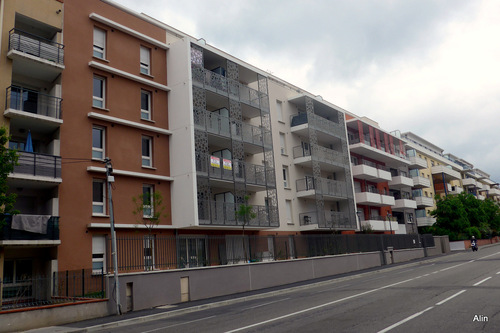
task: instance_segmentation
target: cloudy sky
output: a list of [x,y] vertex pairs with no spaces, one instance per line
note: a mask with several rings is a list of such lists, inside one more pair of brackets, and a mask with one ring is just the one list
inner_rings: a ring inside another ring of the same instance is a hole
[[373,119],[385,130],[411,131],[453,154],[463,158],[489,174],[494,181],[500,182],[500,146],[499,142],[500,108],[500,2],[496,0],[407,0],[403,1],[391,0],[322,0],[184,0],[115,0],[119,3],[139,12],[143,12],[197,38],[203,38],[209,43],[261,69],[269,72],[355,114]]

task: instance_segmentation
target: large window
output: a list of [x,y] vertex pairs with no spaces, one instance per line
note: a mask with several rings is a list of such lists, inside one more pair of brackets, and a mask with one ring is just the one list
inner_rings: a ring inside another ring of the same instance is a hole
[[93,44],[93,56],[98,58],[105,59],[105,53],[106,35],[106,31],[96,27],[94,27]]
[[280,138],[280,150],[282,155],[286,155],[287,154],[286,143],[285,134],[280,132],[279,134]]
[[153,208],[153,202],[154,198],[153,197],[154,189],[153,185],[145,184],[143,186],[143,216],[144,218],[148,218],[152,217],[154,213]]
[[5,260],[4,264],[3,279],[3,299],[6,300],[13,298],[17,300],[25,298],[31,298],[33,295],[32,276],[33,272],[33,264],[32,260],[20,259],[15,260]]
[[96,107],[101,108],[105,108],[105,78],[103,78],[98,76],[94,76],[93,79],[93,106]]
[[99,274],[106,273],[106,255],[105,257],[106,251],[106,241],[105,236],[101,235],[97,236],[92,236],[92,274]]
[[93,215],[105,215],[106,210],[105,199],[105,181],[100,179],[95,179],[94,181],[93,179],[92,190],[92,211]]
[[142,166],[147,167],[152,167],[152,138],[147,136],[142,136]]
[[150,120],[151,120],[151,94],[149,91],[141,90],[141,119]]
[[101,127],[95,126],[92,129],[92,158],[95,159],[103,160],[105,157],[105,129]]
[[150,60],[150,49],[142,46],[140,48],[140,72],[144,74],[150,75],[151,71]]

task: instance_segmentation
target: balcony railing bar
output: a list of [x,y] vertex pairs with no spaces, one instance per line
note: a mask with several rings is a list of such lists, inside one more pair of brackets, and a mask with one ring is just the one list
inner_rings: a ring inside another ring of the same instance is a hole
[[14,173],[26,174],[36,176],[43,176],[57,178],[61,178],[61,157],[57,156],[42,154],[38,153],[24,152],[17,152],[19,156],[18,157],[18,165],[14,166]]
[[64,45],[21,30],[16,28],[14,28],[9,31],[9,50],[15,50],[30,54],[40,58],[55,62],[62,65],[64,62]]

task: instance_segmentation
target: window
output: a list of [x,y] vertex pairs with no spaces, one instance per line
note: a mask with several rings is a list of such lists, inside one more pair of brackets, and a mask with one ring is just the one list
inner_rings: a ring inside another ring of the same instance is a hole
[[280,139],[280,146],[282,156],[287,154],[286,148],[285,135],[284,133],[279,133]]
[[105,184],[104,180],[98,179],[97,179],[93,181],[92,196],[92,211],[93,215],[104,215],[106,211],[105,202]]
[[142,139],[142,166],[147,167],[152,167],[152,139],[151,137],[143,136]]
[[101,127],[94,126],[92,129],[92,159],[96,159],[103,160],[105,157],[105,137],[104,132],[105,134],[105,129]]
[[153,206],[152,204],[154,189],[153,185],[145,185],[147,184],[143,185],[143,217],[146,218],[151,218],[153,215]]
[[105,253],[106,245],[105,236],[98,235],[100,236],[92,236],[92,274],[101,274],[106,272],[105,257]]
[[144,74],[150,75],[150,49],[142,46],[140,48],[140,72]]
[[145,269],[146,271],[153,270],[154,268],[154,246],[155,240],[154,235],[145,235],[144,238],[144,263]]
[[93,106],[96,107],[101,108],[105,108],[105,79],[101,77],[95,76],[94,75],[93,82]]
[[287,224],[293,224],[292,213],[292,204],[291,200],[285,200],[286,208],[286,212]]
[[96,27],[94,27],[93,44],[93,56],[101,59],[105,59],[105,53],[106,35],[106,31]]
[[33,268],[33,264],[32,260],[22,259],[15,260],[4,260],[3,281],[3,290],[2,296],[4,300],[15,299],[17,302],[21,299],[30,299],[33,295],[33,285],[32,280]]
[[150,120],[151,120],[151,94],[149,91],[141,90],[141,119]]
[[282,106],[282,102],[278,100],[276,100],[276,109],[277,117],[278,121],[283,122],[283,115]]
[[284,166],[283,167],[283,182],[284,188],[289,188],[289,180],[288,167]]

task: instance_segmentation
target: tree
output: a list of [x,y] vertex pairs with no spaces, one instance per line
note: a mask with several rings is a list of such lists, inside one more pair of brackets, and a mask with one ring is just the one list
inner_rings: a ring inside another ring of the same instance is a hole
[[[168,217],[164,212],[166,208],[163,202],[163,197],[160,192],[154,191],[152,192],[146,192],[132,198],[134,206],[133,213],[135,215],[137,224],[143,224],[148,230],[148,236],[146,241],[145,248],[152,252],[154,243],[152,235],[153,228],[159,225],[161,219]],[[151,259],[151,262],[146,262],[145,265],[146,270],[153,269],[153,263]],[[152,258],[152,253],[148,254]]]
[[433,226],[433,234],[442,235],[449,235],[450,240],[457,240],[464,237],[465,230],[471,226],[462,200],[457,196],[452,195],[442,198],[436,195],[436,210],[431,211],[431,215],[437,219],[437,221]]
[[240,204],[239,208],[236,212],[236,213],[239,218],[243,222],[242,229],[243,231],[242,236],[243,246],[245,261],[247,261],[247,257],[245,241],[245,225],[249,223],[250,220],[256,218],[257,214],[253,211],[253,206],[248,204],[249,196],[247,195],[245,196],[244,197],[244,203]]
[[0,127],[0,225],[3,225],[5,214],[10,214],[12,215],[20,213],[13,208],[17,197],[15,193],[7,193],[8,189],[7,180],[9,173],[13,172],[14,168],[18,160],[18,155],[16,151],[7,149],[7,144],[11,137],[7,135],[7,129],[4,127]]

